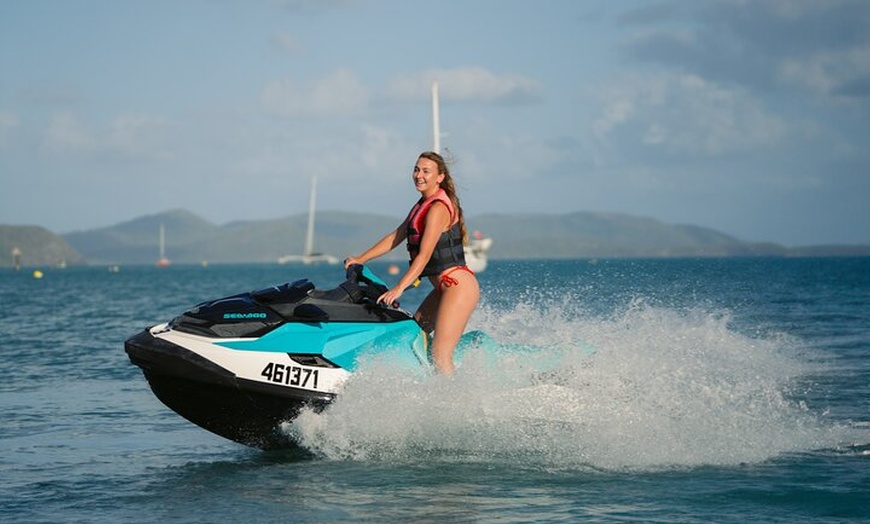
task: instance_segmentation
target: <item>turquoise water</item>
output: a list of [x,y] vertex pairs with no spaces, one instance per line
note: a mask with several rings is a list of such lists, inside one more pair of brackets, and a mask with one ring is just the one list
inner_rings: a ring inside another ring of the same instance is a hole
[[[384,362],[371,364],[349,382],[344,397],[322,414],[306,413],[285,429],[298,437],[307,452],[262,452],[227,441],[192,425],[158,402],[123,350],[123,341],[145,326],[162,321],[203,300],[307,277],[326,288],[342,280],[341,269],[284,266],[124,267],[116,274],[101,268],[45,269],[41,280],[27,272],[0,271],[0,378],[0,522],[29,522],[851,522],[870,520],[870,259],[840,259],[599,260],[531,262],[492,261],[481,277],[482,301],[468,329],[482,329],[501,342],[542,348],[533,358],[514,354],[492,361],[471,352],[452,379],[410,377]],[[423,289],[405,294],[402,306],[412,309],[422,299]]]

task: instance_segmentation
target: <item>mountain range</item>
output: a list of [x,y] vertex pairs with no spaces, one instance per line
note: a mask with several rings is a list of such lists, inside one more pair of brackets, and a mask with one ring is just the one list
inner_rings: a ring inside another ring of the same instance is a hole
[[[275,263],[282,255],[303,254],[308,214],[300,214],[272,220],[240,221],[217,225],[186,210],[174,210],[140,217],[113,226],[58,235],[38,226],[0,226],[0,267],[13,265],[12,248],[19,248],[22,266],[58,264],[153,264],[159,256],[159,229],[165,228],[165,255],[174,263]],[[533,214],[494,214],[471,217],[467,220],[470,232],[479,231],[494,240],[489,259],[548,259],[571,258],[777,256],[870,256],[870,246],[814,246],[790,248],[773,243],[749,243],[712,229],[697,226],[666,224],[654,219],[614,213],[575,212],[561,215]],[[362,252],[398,224],[402,217],[332,211],[322,211],[316,217],[315,250],[342,258]],[[400,246],[384,259],[404,260],[408,254]]]

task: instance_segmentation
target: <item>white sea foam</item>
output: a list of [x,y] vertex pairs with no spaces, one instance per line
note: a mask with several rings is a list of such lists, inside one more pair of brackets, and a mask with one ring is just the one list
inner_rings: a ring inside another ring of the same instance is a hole
[[419,459],[513,461],[532,467],[652,468],[757,463],[783,454],[837,446],[847,438],[848,429],[824,419],[823,406],[809,406],[799,389],[815,365],[797,340],[784,336],[749,337],[730,328],[728,314],[698,310],[681,311],[649,306],[639,300],[620,313],[603,318],[571,310],[561,303],[549,309],[520,305],[508,312],[481,308],[471,323],[512,349],[493,357],[479,349],[468,353],[453,377],[413,375],[382,362],[370,364],[350,380],[340,398],[323,413],[305,412],[286,428],[305,448],[331,459],[410,461]]

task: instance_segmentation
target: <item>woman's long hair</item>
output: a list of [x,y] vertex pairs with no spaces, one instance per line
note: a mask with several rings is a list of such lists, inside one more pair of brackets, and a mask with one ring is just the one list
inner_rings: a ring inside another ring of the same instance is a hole
[[446,161],[440,154],[432,151],[425,151],[419,155],[419,158],[424,158],[432,161],[436,163],[438,167],[438,173],[445,175],[440,185],[450,199],[457,214],[461,234],[463,243],[467,243],[468,237],[463,213],[456,190],[454,181],[451,175]]

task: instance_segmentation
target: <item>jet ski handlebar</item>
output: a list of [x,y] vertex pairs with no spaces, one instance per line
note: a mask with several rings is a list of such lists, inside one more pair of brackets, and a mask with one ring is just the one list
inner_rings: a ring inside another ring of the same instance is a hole
[[[353,264],[347,267],[346,274],[347,281],[353,284],[358,284],[362,283],[371,288],[375,291],[377,297],[389,291],[389,288],[383,280],[362,264]],[[390,305],[394,308],[399,308],[399,302]],[[373,299],[377,304],[377,298]]]

